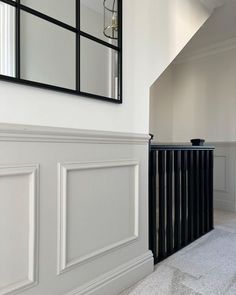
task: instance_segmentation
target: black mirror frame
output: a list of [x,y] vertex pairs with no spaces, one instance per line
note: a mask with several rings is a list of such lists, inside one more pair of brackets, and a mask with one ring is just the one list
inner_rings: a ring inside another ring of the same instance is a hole
[[[2,80],[17,83],[36,87],[68,93],[81,96],[100,100],[114,103],[121,104],[123,99],[122,96],[123,89],[122,88],[122,0],[118,0],[118,21],[119,25],[118,32],[118,46],[113,45],[94,36],[80,30],[80,0],[76,0],[76,28],[69,25],[56,19],[31,8],[20,3],[20,0],[12,1],[14,0],[0,0],[0,2],[10,5],[16,8],[16,37],[15,35],[16,43],[15,49],[16,53],[16,66],[15,64],[16,72],[16,77],[12,77],[0,74],[0,80]],[[61,87],[23,79],[20,76],[20,12],[21,10],[59,26],[76,34],[76,90],[69,89]],[[80,91],[80,38],[81,36],[91,40],[112,49],[116,51],[118,55],[118,78],[119,82],[118,89],[118,99],[111,98],[89,93],[84,92]]]

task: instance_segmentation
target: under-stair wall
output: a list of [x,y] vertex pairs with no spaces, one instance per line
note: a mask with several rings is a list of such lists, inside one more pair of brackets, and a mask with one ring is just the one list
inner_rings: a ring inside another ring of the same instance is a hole
[[[236,104],[235,100],[236,66],[235,58],[236,54],[236,38],[232,36],[233,31],[227,32],[227,28],[223,27],[224,15],[230,16],[230,11],[235,11],[236,3],[232,0],[217,14],[219,25],[225,33],[220,37],[216,30],[215,35],[218,39],[222,38],[226,38],[227,34],[231,34],[230,38],[205,46],[198,47],[211,29],[206,25],[202,32],[198,34],[184,51],[166,71],[151,89],[151,109],[150,132],[154,134],[159,142],[182,143],[188,142],[190,138],[204,138],[210,144],[215,146],[214,191],[214,202],[215,208],[232,211],[236,211],[235,183],[236,171],[236,150],[235,146],[236,136],[236,125],[235,112]],[[216,15],[213,20],[209,20],[211,28],[216,24]],[[230,25],[231,20],[227,21]],[[213,32],[209,35],[209,39]]]

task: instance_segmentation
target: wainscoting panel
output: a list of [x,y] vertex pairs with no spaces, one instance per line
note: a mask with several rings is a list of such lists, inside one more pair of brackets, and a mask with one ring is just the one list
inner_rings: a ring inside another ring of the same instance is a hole
[[235,197],[236,169],[235,165],[236,161],[236,144],[232,142],[230,143],[225,143],[211,143],[215,146],[214,169],[214,202],[215,208],[230,211],[235,211]]
[[38,199],[37,186],[37,176],[38,166],[20,165],[22,166],[0,166],[0,235],[1,239],[0,244],[0,294],[9,294],[16,291],[22,291],[29,287],[36,284],[37,278],[37,238],[38,234],[37,229],[37,203]]
[[128,134],[67,129],[0,124],[0,256],[0,295],[21,293],[27,295],[91,294],[98,295],[102,294],[115,295],[153,271],[153,258],[148,246],[148,135]]
[[[138,166],[138,162],[132,161],[123,161],[111,162],[80,163],[69,163],[59,164],[59,229],[60,233],[59,238],[59,273],[69,269],[89,260],[132,242],[138,238],[138,213],[139,209],[138,204]],[[94,219],[96,226],[92,222]],[[83,239],[79,238],[83,235]]]
[[226,193],[230,192],[229,191],[228,183],[229,177],[229,165],[228,160],[229,160],[227,156],[219,156],[215,155],[214,162],[215,167],[214,182],[215,185],[214,186],[215,191]]

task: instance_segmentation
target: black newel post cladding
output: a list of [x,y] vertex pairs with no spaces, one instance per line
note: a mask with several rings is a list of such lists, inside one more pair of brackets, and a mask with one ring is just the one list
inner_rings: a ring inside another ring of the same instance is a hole
[[160,145],[153,142],[153,136],[150,134],[149,171],[149,246],[153,253],[155,263],[157,263],[189,244],[213,229],[213,165],[214,147],[205,145],[205,139],[191,139],[192,145]]

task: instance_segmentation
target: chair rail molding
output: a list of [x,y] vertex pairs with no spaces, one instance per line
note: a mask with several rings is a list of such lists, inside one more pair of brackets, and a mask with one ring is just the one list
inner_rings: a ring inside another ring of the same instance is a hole
[[22,140],[28,142],[57,142],[80,143],[103,143],[112,144],[116,143],[123,144],[141,144],[146,145],[150,138],[148,134],[125,133],[119,132],[100,131],[92,130],[85,130],[66,128],[52,127],[38,126],[22,125],[12,124],[8,124],[0,123],[0,141],[17,141]]

